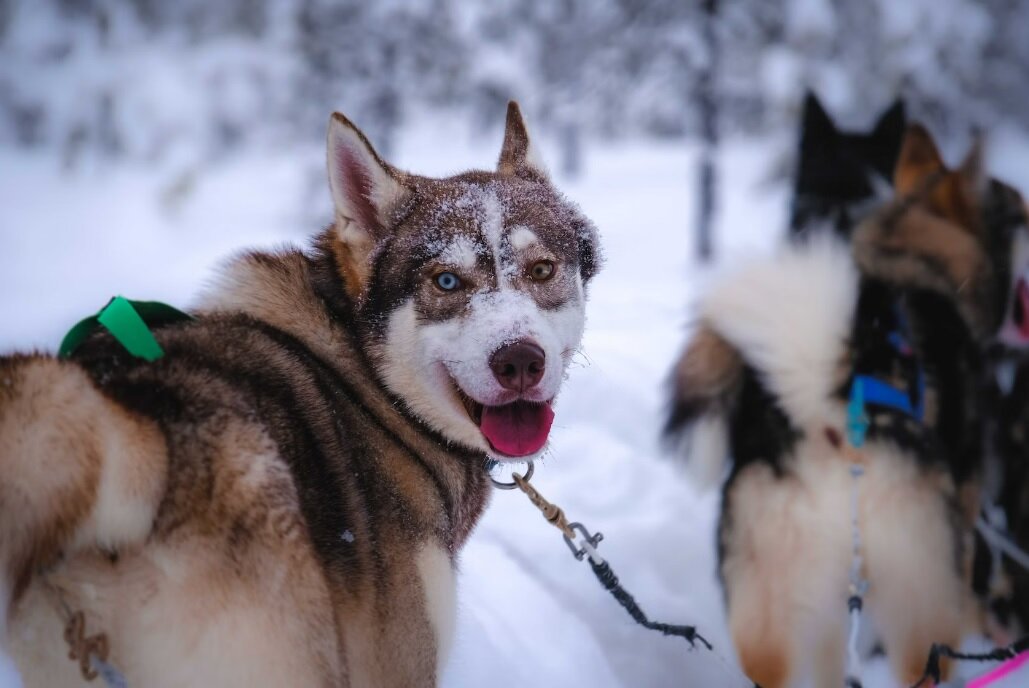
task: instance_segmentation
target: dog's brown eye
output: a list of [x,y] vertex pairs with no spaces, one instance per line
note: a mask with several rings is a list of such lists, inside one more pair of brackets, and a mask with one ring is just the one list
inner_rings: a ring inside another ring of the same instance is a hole
[[544,260],[534,263],[529,272],[530,277],[535,281],[546,281],[552,277],[555,269],[555,265],[552,261]]

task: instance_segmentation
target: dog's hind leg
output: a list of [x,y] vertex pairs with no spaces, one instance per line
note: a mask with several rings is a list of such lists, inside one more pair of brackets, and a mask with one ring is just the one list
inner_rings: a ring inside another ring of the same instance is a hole
[[846,607],[847,556],[844,518],[830,519],[839,510],[823,508],[822,501],[832,499],[832,484],[825,492],[808,489],[799,479],[774,476],[769,466],[757,464],[743,470],[728,489],[720,534],[724,554],[722,572],[727,594],[729,625],[742,667],[750,679],[765,688],[805,685],[836,686],[843,684],[844,626]]
[[792,670],[790,636],[782,608],[770,609],[768,605],[775,605],[771,599],[761,600],[759,595],[737,589],[730,607],[730,628],[741,666],[746,676],[763,688],[787,688]]
[[[970,587],[964,580],[959,549],[960,536],[954,529],[960,520],[946,502],[939,480],[915,473],[916,467],[905,467],[908,479],[894,471],[888,476],[883,473],[872,498],[864,503],[865,514],[879,514],[880,518],[865,518],[864,541],[867,576],[870,584],[868,600],[870,612],[876,620],[895,679],[907,686],[921,678],[932,643],[945,643],[957,648],[963,633],[970,598]],[[946,678],[947,667],[941,663]],[[869,476],[877,480],[871,470]]]
[[167,462],[164,437],[153,422],[133,415],[101,394],[90,379],[76,364],[38,356],[0,357],[0,585],[0,623],[5,624],[13,603],[28,584],[32,574],[60,557],[93,547],[112,548],[142,541],[149,532],[164,488]]

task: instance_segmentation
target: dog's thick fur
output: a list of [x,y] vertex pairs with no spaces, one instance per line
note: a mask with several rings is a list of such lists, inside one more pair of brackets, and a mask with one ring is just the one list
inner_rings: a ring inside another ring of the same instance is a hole
[[912,379],[905,362],[892,353],[888,335],[906,324],[910,346],[925,372],[925,418],[922,424],[885,409],[870,408],[872,422],[866,444],[856,452],[866,471],[860,481],[859,516],[864,577],[870,582],[866,608],[876,625],[897,680],[906,685],[920,677],[932,642],[957,643],[975,609],[969,585],[971,526],[977,512],[983,411],[977,400],[983,373],[983,346],[1003,323],[1010,269],[991,257],[1010,254],[1011,228],[998,226],[996,206],[1022,208],[1016,193],[984,175],[977,151],[956,171],[946,170],[927,131],[914,125],[906,135],[895,178],[899,197],[856,228],[849,243],[834,232],[817,233],[726,280],[703,300],[695,333],[673,371],[673,400],[667,428],[671,437],[686,441],[691,460],[716,468],[729,456],[733,462],[724,490],[717,542],[730,628],[744,671],[763,688],[842,685],[851,545],[849,465],[855,454],[845,444],[847,394],[854,374],[872,374],[903,388]]
[[[1015,371],[1012,386],[1001,402],[996,424],[996,437],[995,448],[1000,477],[995,499],[1003,511],[1006,527],[1015,543],[1025,551],[1029,551],[1029,363],[1022,362]],[[1000,570],[994,570],[994,561],[988,545],[980,540],[980,550],[977,559],[979,579],[979,592],[989,599],[991,611],[1000,627],[998,631],[1017,636],[1029,632],[1029,572],[1007,557],[1003,557]]]
[[797,164],[792,201],[790,224],[790,236],[799,237],[815,231],[834,231],[846,236],[869,213],[888,200],[893,171],[899,153],[905,125],[905,110],[903,102],[898,100],[882,113],[871,130],[864,132],[843,131],[839,128],[814,94],[810,91],[805,97]]
[[[547,356],[543,381],[521,397],[532,403],[552,401],[582,332],[584,289],[599,261],[595,230],[551,185],[512,103],[498,169],[435,180],[404,173],[382,161],[357,129],[338,113],[330,121],[328,163],[336,219],[307,252],[249,253],[231,261],[190,322],[161,327],[154,333],[167,355],[151,364],[131,357],[108,334],[96,333],[67,361],[40,354],[0,357],[0,642],[13,656],[28,686],[59,687],[85,684],[62,638],[67,612],[84,611],[87,635],[107,634],[113,664],[133,686],[435,686],[454,624],[454,560],[488,502],[487,456],[502,459],[478,430],[468,407],[512,402],[496,385],[484,357],[509,340],[533,337]],[[443,268],[461,276],[463,288],[444,294],[431,280]],[[542,259],[555,268],[547,281],[533,280],[525,270]]]

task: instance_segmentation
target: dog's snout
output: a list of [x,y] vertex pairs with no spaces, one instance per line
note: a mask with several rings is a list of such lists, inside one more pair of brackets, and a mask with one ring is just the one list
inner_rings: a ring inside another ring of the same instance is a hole
[[545,353],[541,347],[534,343],[527,341],[519,341],[507,345],[494,352],[490,359],[490,366],[497,380],[503,388],[514,391],[523,392],[535,386],[542,379],[545,368]]

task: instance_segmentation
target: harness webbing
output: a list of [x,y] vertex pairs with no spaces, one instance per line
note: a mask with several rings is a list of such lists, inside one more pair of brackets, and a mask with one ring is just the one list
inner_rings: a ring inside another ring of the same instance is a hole
[[67,358],[101,325],[133,356],[151,362],[163,357],[164,352],[150,329],[165,324],[193,319],[187,314],[162,302],[131,301],[121,296],[115,296],[95,315],[81,320],[66,334],[61,343],[58,352],[59,358]]
[[[917,401],[913,404],[909,393],[871,376],[863,375],[857,375],[854,380],[863,383],[863,393],[865,404],[874,405],[889,408],[909,416],[916,420],[922,420],[924,416],[924,401],[922,393],[917,395]],[[919,389],[924,389],[924,381],[922,371],[918,370],[917,384]]]
[[924,373],[909,342],[906,320],[899,306],[895,302],[894,309],[897,326],[886,338],[899,358],[914,359],[915,383],[903,391],[869,374],[855,374],[851,383],[847,409],[847,441],[851,447],[844,447],[834,431],[829,433],[830,440],[850,461],[849,473],[851,478],[850,520],[852,560],[850,569],[847,605],[849,620],[845,688],[861,688],[861,658],[858,645],[864,598],[870,585],[862,575],[863,561],[860,522],[860,478],[866,473],[858,451],[864,445],[871,422],[868,411],[870,405],[902,413],[920,422],[924,420]]

